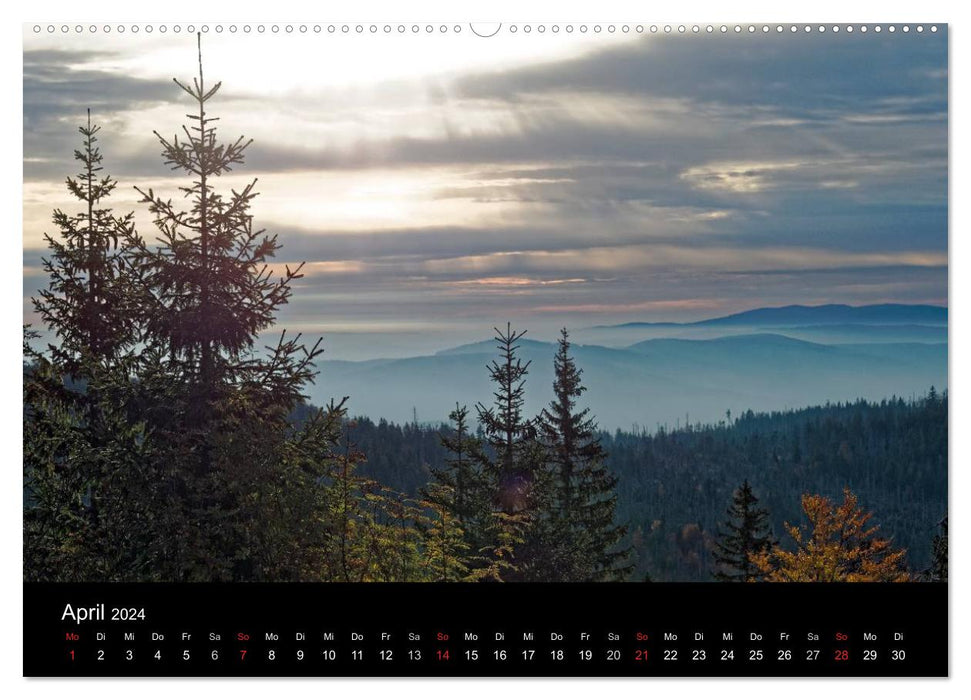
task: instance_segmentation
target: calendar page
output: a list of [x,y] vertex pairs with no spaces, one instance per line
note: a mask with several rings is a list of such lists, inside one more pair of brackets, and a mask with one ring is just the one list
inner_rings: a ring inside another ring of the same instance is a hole
[[23,26],[23,550],[24,676],[798,676],[948,676],[948,28],[946,24],[662,24],[624,18],[582,23],[28,23]]

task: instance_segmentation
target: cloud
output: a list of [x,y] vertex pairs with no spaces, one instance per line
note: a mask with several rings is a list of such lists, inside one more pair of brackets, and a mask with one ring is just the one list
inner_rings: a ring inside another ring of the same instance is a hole
[[[410,76],[401,73],[350,86],[304,89],[298,71],[266,93],[229,83],[212,106],[225,136],[254,136],[245,166],[219,182],[222,188],[259,176],[254,215],[283,244],[277,262],[308,261],[285,320],[307,328],[391,328],[400,319],[410,327],[471,324],[491,326],[497,316],[580,317],[641,312],[675,316],[697,300],[723,299],[729,307],[798,302],[928,301],[947,297],[947,31],[935,36],[826,35],[661,37],[583,45],[490,68],[487,61],[466,62],[460,69]],[[138,42],[111,43],[111,50],[26,50],[24,56],[25,294],[35,279],[40,231],[48,230],[51,208],[75,206],[63,194],[63,177],[77,169],[71,158],[86,107],[101,124],[106,168],[122,182],[112,204],[123,212],[135,206],[142,234],[151,237],[151,223],[131,195],[133,183],[171,192],[186,180],[161,163],[151,129],[172,133],[183,123],[186,102],[158,66],[137,66]],[[246,46],[227,39],[213,46],[225,66]],[[264,72],[276,70],[270,54]]]
[[91,110],[93,121],[106,127],[99,137],[105,144],[118,144],[116,129],[130,111],[144,106],[170,103],[179,90],[171,81],[148,80],[84,67],[89,63],[110,57],[113,53],[94,50],[70,50],[34,49],[24,51],[23,75],[24,179],[62,178],[76,169],[70,158],[78,144],[77,128],[86,121],[87,109]]
[[484,75],[468,76],[458,84],[461,94],[480,98],[502,96],[508,99],[550,91],[564,90],[688,99],[699,104],[771,107],[777,113],[801,119],[826,118],[855,108],[862,112],[887,109],[914,114],[946,111],[946,31],[913,42],[889,35],[812,35],[698,36],[652,36],[577,58]]

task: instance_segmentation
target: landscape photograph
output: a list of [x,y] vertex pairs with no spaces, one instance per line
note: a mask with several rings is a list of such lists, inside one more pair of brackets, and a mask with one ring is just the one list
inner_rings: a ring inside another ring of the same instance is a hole
[[948,581],[948,32],[662,32],[637,24],[543,29],[506,26],[486,38],[467,25],[378,25],[277,30],[253,24],[55,33],[23,27],[23,577],[26,582],[627,582],[881,582]]

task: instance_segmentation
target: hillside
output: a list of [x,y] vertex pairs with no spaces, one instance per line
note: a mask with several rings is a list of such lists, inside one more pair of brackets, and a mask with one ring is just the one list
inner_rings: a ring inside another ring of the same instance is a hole
[[597,328],[615,328],[645,326],[693,327],[702,326],[790,326],[848,324],[877,325],[946,325],[948,318],[947,308],[938,306],[890,304],[855,306],[840,304],[816,305],[791,305],[780,307],[763,307],[720,317],[684,323],[632,322],[610,326],[597,326]]
[[[885,536],[892,536],[896,544],[907,549],[910,568],[920,571],[928,565],[931,540],[947,507],[947,400],[939,394],[910,402],[903,400],[826,405],[774,413],[743,412],[717,425],[663,432],[608,432],[601,435],[610,467],[618,477],[618,517],[630,525],[631,541],[638,553],[636,579],[650,573],[652,580],[708,580],[712,564],[710,547],[735,487],[747,478],[764,506],[768,508],[776,535],[782,538],[785,522],[802,522],[799,499],[802,493],[819,493],[837,499],[845,486],[857,493]],[[414,494],[428,481],[430,468],[442,468],[446,456],[438,440],[442,426],[399,425],[360,419],[354,431],[354,440],[368,457],[362,471],[395,488]]]
[[[585,401],[606,429],[684,425],[685,421],[715,422],[728,412],[775,410],[821,403],[917,395],[932,386],[947,387],[947,344],[870,343],[829,345],[804,341],[777,334],[760,334],[721,337],[709,340],[653,339],[622,348],[578,344],[573,348],[587,387]],[[496,356],[493,341],[484,341],[425,356],[364,362],[328,361],[320,363],[321,374],[312,392],[312,400],[321,405],[332,397],[349,396],[352,412],[397,422],[411,421],[416,411],[420,421],[435,423],[445,419],[457,401],[471,405],[490,401],[492,392],[485,366]],[[535,414],[551,399],[553,344],[526,340],[520,343],[522,357],[532,363],[527,381],[527,410]]]

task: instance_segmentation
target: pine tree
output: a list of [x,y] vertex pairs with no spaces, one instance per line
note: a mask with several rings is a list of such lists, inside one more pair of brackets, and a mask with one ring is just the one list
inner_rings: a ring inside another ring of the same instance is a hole
[[762,575],[753,560],[754,556],[767,551],[777,544],[773,537],[769,523],[767,510],[758,506],[759,501],[754,494],[748,481],[746,479],[734,492],[733,501],[727,510],[728,518],[717,531],[714,554],[719,569],[714,572],[716,580],[732,582],[748,582],[760,580]]
[[778,546],[753,556],[753,560],[766,581],[798,582],[897,582],[911,580],[904,566],[905,550],[894,548],[891,540],[878,537],[879,527],[868,525],[873,515],[859,508],[858,499],[849,489],[844,489],[844,502],[838,506],[823,496],[806,494],[802,498],[802,507],[809,524],[804,528],[787,524],[787,529],[796,546],[795,551],[787,551]]
[[586,389],[581,380],[582,370],[578,368],[570,352],[569,333],[562,328],[554,363],[554,398],[537,419],[539,436],[552,472],[549,508],[542,518],[546,532],[544,554],[548,565],[550,580],[621,580],[633,569],[627,562],[631,550],[619,546],[627,527],[615,523],[617,478],[607,469],[607,455],[597,435],[597,425],[588,408],[579,410],[576,403]]

